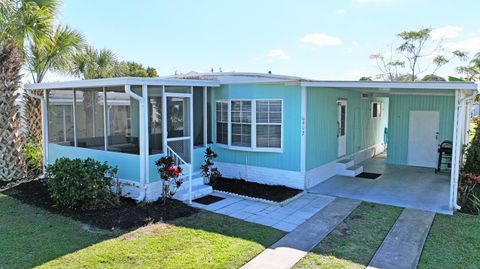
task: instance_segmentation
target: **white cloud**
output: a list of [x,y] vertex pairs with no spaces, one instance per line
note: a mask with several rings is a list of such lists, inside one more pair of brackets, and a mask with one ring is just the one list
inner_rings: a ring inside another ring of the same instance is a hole
[[337,46],[342,44],[342,41],[337,37],[331,36],[325,33],[312,33],[304,36],[301,40],[301,41],[306,43],[310,43],[321,46],[323,45],[328,46]]
[[443,27],[437,28],[432,31],[431,33],[431,37],[433,40],[448,39],[457,37],[460,31],[464,30],[460,27],[454,26],[445,26]]
[[354,1],[361,4],[376,3],[389,3],[393,1],[391,0],[356,0]]
[[338,9],[336,13],[339,15],[344,15],[346,13],[345,9],[341,8],[343,9]]
[[478,51],[480,47],[480,37],[472,37],[472,38],[465,40],[453,42],[445,43],[444,47],[450,50],[459,50],[469,52],[478,52]]
[[276,58],[280,59],[287,60],[291,59],[291,56],[287,54],[284,50],[280,49],[272,49],[268,55],[269,57]]

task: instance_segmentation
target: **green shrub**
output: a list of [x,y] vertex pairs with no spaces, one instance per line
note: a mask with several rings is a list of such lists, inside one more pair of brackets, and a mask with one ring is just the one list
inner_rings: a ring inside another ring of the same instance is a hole
[[104,163],[88,158],[84,160],[80,159],[75,159],[61,158],[56,160],[54,164],[47,166],[45,178],[46,184],[51,197],[57,204],[66,207],[76,209],[93,209],[102,208],[115,205],[118,201],[118,197],[115,197],[111,190],[112,185],[118,180],[116,176],[117,172],[117,168],[113,168]]
[[466,152],[466,156],[465,165],[464,163],[463,171],[468,173],[472,173],[476,175],[480,175],[480,128],[477,126],[475,129],[475,134],[471,142],[468,146]]
[[35,137],[27,142],[24,147],[25,147],[26,161],[27,161],[28,169],[29,176],[35,177],[39,175],[42,171],[43,162],[42,149],[41,140],[39,137]]

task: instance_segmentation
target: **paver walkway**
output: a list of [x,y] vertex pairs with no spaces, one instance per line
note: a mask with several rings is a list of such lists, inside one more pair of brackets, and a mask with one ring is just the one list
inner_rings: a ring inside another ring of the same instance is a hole
[[408,269],[412,269],[417,267],[423,248],[427,236],[435,215],[435,213],[414,209],[404,209],[403,211],[379,248],[367,268],[371,268]]
[[316,245],[322,240],[340,223],[360,204],[360,201],[342,198],[337,198],[330,203],[312,217],[274,244],[269,248],[261,253],[241,268],[246,269],[269,269],[273,268],[277,269],[290,268],[298,262],[302,258]]
[[334,200],[336,198],[324,195],[307,193],[284,206],[274,205],[262,202],[248,200],[215,192],[212,195],[224,197],[225,199],[209,205],[204,205],[197,203],[191,204],[195,207],[200,208],[239,219],[276,228],[277,229],[288,232],[292,231]]

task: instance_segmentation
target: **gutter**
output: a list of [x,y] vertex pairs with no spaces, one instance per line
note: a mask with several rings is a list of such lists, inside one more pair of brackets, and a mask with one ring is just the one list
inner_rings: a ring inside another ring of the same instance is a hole
[[146,180],[146,169],[145,165],[146,161],[146,154],[144,145],[146,141],[144,140],[145,135],[142,135],[147,128],[141,123],[144,122],[142,115],[143,110],[145,98],[131,91],[131,85],[126,84],[124,88],[125,92],[138,101],[140,105],[139,108],[139,114],[140,126],[139,134],[140,166],[140,185],[139,187],[140,191],[139,196],[134,199],[138,201],[136,202],[141,202],[145,200],[146,196],[147,189]]

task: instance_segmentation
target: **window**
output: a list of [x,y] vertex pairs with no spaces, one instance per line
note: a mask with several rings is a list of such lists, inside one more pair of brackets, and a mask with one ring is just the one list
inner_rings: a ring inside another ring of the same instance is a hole
[[217,101],[216,104],[216,143],[220,144],[224,144],[227,145],[228,143],[228,102],[226,101]]
[[150,154],[157,154],[163,152],[163,146],[162,123],[162,96],[150,96],[149,99],[149,112],[150,116],[149,125],[149,131],[150,135],[149,140],[149,150]]
[[282,114],[282,100],[266,100],[264,101],[256,101],[256,148],[281,148],[281,136]]
[[371,105],[371,117],[374,118],[378,118],[382,116],[382,111],[383,107],[382,102],[372,102]]
[[216,101],[216,136],[217,134],[216,143],[226,145],[234,149],[242,148],[254,150],[263,150],[270,151],[282,148],[282,100],[236,100],[222,101]]
[[251,122],[252,112],[251,114],[252,106],[252,101],[231,101],[231,146],[251,147]]

